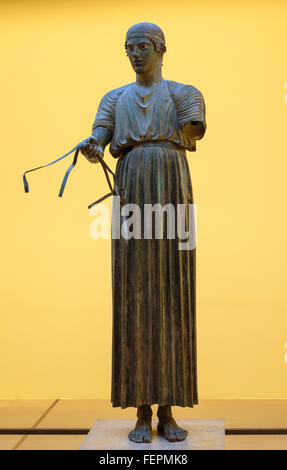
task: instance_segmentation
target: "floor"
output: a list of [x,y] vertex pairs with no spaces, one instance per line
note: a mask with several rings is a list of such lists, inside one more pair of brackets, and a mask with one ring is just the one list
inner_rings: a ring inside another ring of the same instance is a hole
[[[121,419],[136,418],[136,408],[123,409],[113,408],[109,400],[56,400],[0,400],[0,428],[63,429],[87,429],[91,428],[96,419]],[[200,404],[192,408],[173,407],[173,414],[175,418],[225,419],[225,428],[269,428],[287,428],[287,400],[201,400]],[[20,435],[0,435],[0,450],[77,450],[86,435]],[[287,435],[226,435],[225,440],[226,450],[237,449],[267,450],[276,449],[287,450]],[[156,418],[156,404],[152,408]]]

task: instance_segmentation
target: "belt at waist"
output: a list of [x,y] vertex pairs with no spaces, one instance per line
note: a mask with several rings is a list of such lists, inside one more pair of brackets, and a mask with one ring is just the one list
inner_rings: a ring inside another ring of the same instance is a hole
[[173,142],[169,141],[165,141],[163,140],[161,141],[144,141],[136,143],[128,147],[123,149],[122,152],[123,156],[135,148],[146,147],[160,147],[167,148],[183,152],[185,154],[186,150]]

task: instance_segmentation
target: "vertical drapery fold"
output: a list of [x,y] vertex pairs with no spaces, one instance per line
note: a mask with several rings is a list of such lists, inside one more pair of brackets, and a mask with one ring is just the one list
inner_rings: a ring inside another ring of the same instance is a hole
[[195,250],[179,250],[179,240],[177,236],[173,239],[166,238],[166,225],[163,239],[148,239],[144,239],[144,204],[173,204],[176,212],[177,204],[193,204],[192,188],[185,152],[152,144],[133,148],[117,163],[116,174],[117,186],[126,188],[125,204],[137,204],[141,211],[141,232],[142,238],[126,240],[122,237],[112,240],[113,314],[112,403],[123,408],[130,406],[138,407],[143,404],[153,404],[185,406],[191,407],[198,403],[196,365],[195,276]]

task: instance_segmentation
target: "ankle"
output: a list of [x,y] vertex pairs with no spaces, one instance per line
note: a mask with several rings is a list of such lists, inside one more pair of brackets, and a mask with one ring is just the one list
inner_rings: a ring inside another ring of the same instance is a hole
[[152,410],[150,405],[142,405],[138,407],[137,412],[137,417],[141,419],[147,420],[151,420],[152,414]]
[[160,420],[170,418],[172,418],[172,412],[171,407],[170,405],[167,405],[163,406],[158,406],[158,408],[157,415]]

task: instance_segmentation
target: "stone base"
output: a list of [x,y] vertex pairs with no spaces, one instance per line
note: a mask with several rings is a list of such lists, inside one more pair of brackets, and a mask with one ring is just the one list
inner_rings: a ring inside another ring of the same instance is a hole
[[132,419],[128,419],[108,420],[98,419],[95,423],[82,443],[79,450],[176,450],[223,450],[225,446],[225,431],[223,419],[176,419],[177,424],[188,431],[188,435],[184,441],[178,442],[169,442],[163,437],[158,435],[156,428],[158,420],[154,419],[152,421],[153,430],[151,443],[136,443],[129,440],[128,435],[129,431],[135,427],[136,420]]

